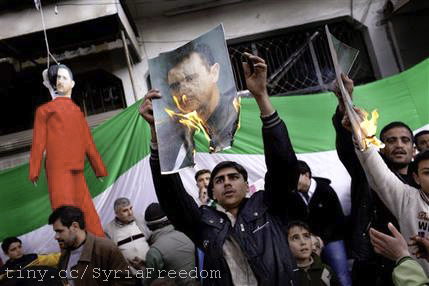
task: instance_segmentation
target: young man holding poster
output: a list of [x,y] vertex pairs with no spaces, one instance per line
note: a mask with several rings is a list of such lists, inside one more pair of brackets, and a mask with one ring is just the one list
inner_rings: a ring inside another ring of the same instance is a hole
[[162,97],[158,90],[152,90],[146,95],[140,110],[141,114],[150,125],[152,132],[152,152],[150,161],[154,183],[159,202],[176,229],[185,233],[205,253],[204,270],[210,274],[205,281],[209,285],[296,285],[294,272],[296,264],[287,246],[287,239],[282,232],[280,219],[285,211],[283,203],[289,191],[296,187],[298,177],[297,160],[290,141],[286,127],[271,104],[266,87],[267,66],[264,60],[256,56],[245,53],[254,67],[253,74],[247,63],[243,63],[247,86],[254,96],[260,110],[263,126],[262,131],[267,169],[264,192],[257,192],[250,198],[245,198],[248,188],[247,171],[236,162],[226,161],[219,163],[212,171],[208,188],[209,196],[217,201],[216,208],[205,206],[198,207],[194,200],[183,187],[179,174],[162,175],[160,169],[152,108],[152,100]]

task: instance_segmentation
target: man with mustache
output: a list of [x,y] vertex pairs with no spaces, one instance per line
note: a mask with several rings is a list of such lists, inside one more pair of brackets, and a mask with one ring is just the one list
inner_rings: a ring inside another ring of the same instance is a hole
[[86,222],[89,231],[98,236],[105,236],[84,177],[84,170],[85,156],[88,158],[97,177],[107,176],[107,171],[102,159],[95,146],[89,127],[81,110],[71,99],[72,90],[75,84],[71,70],[66,66],[61,64],[51,66],[48,71],[50,84],[56,87],[56,95],[53,100],[42,105],[37,108],[34,121],[33,136],[29,165],[29,180],[34,183],[38,181],[44,153],[46,151],[45,165],[51,208],[55,209],[62,205],[71,205],[81,208],[85,213]]
[[[374,191],[370,187],[364,171],[355,153],[350,122],[348,119],[339,89],[334,86],[334,91],[339,101],[337,109],[332,119],[336,132],[336,147],[338,155],[351,177],[351,213],[348,219],[348,244],[351,256],[354,260],[352,275],[353,285],[393,285],[391,274],[394,267],[394,263],[374,253],[369,239],[368,230],[373,227],[386,233],[390,233],[387,227],[388,222],[393,222],[398,227],[397,220]],[[384,127],[380,133],[380,139],[386,145],[380,152],[387,165],[395,175],[408,185],[416,186],[408,167],[414,155],[413,138],[412,130],[403,122],[392,122]],[[353,81],[345,76],[341,77],[350,95],[353,91]]]

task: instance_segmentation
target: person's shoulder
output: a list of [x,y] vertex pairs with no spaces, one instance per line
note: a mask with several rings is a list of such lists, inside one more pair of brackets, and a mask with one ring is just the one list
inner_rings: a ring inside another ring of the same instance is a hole
[[36,108],[36,115],[42,112],[45,112],[51,108],[52,108],[53,104],[53,100],[49,101],[40,105]]
[[326,185],[324,186],[329,185],[331,184],[331,180],[327,178],[319,177],[313,177],[313,179],[318,183],[316,184]]
[[110,237],[112,233],[112,232],[116,231],[115,223],[115,219],[112,220],[108,223],[106,224],[104,228],[104,232],[108,234]]
[[316,182],[317,185],[316,188],[315,192],[323,193],[327,194],[328,193],[336,193],[330,184],[331,182],[329,179],[320,177],[313,177],[313,178]]
[[109,229],[115,226],[115,218],[113,219],[108,223],[107,222],[106,229]]
[[115,243],[111,240],[105,237],[102,237],[94,236],[94,244],[101,248],[106,248],[117,247]]
[[94,235],[90,233],[87,233],[86,242],[85,241],[84,251],[91,251],[91,248],[93,253],[104,253],[109,252],[117,248],[117,246],[112,240],[105,237],[99,237]]

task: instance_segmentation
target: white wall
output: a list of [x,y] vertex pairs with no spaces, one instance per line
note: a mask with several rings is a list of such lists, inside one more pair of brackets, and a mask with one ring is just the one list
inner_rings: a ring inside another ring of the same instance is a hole
[[398,72],[390,45],[387,38],[384,26],[379,23],[382,17],[381,11],[385,0],[355,0],[351,1],[341,0],[322,0],[316,1],[302,0],[275,1],[271,0],[256,0],[238,4],[230,5],[199,12],[171,17],[158,16],[160,17],[134,19],[139,29],[142,48],[150,58],[156,56],[161,52],[173,49],[206,32],[218,24],[223,22],[227,39],[232,39],[250,35],[304,24],[312,22],[334,18],[342,16],[351,15],[351,7],[349,3],[353,2],[353,17],[368,27],[370,39],[373,45],[376,60],[379,65],[381,76],[384,77]]
[[[57,9],[58,13],[55,13],[55,5],[53,4],[42,6],[46,29],[68,25],[108,15],[117,14],[117,4],[112,1],[108,4],[100,5],[82,5],[89,1],[83,0],[67,0],[65,1],[58,1]],[[0,39],[4,39],[27,34],[43,30],[42,20],[40,11],[37,10],[33,4],[31,8],[18,10],[16,9],[4,12],[2,10],[0,17]],[[26,1],[30,3],[34,1]]]

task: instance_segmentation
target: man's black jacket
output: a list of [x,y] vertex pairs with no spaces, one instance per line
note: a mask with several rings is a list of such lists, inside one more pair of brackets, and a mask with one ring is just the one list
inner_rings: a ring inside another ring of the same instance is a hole
[[295,188],[298,180],[297,160],[285,125],[276,113],[263,120],[263,139],[267,172],[265,176],[265,191],[255,193],[251,198],[242,200],[234,228],[226,214],[206,206],[198,207],[194,200],[185,190],[178,174],[161,175],[156,151],[152,149],[152,154],[150,162],[156,192],[161,206],[176,229],[185,233],[205,253],[204,270],[218,270],[220,278],[208,278],[204,281],[209,285],[232,285],[231,275],[226,261],[223,255],[222,247],[226,238],[230,235],[238,242],[250,265],[260,285],[296,285],[294,271],[296,264],[289,250],[287,240],[282,231],[280,219],[285,213],[284,203],[288,192]]
[[326,245],[330,242],[344,239],[344,228],[345,219],[340,202],[337,195],[330,185],[330,179],[313,177],[317,185],[308,205],[297,191],[292,191],[290,200],[287,203],[289,216],[288,216],[289,220],[300,220],[306,222],[310,227],[312,233],[320,237]]

